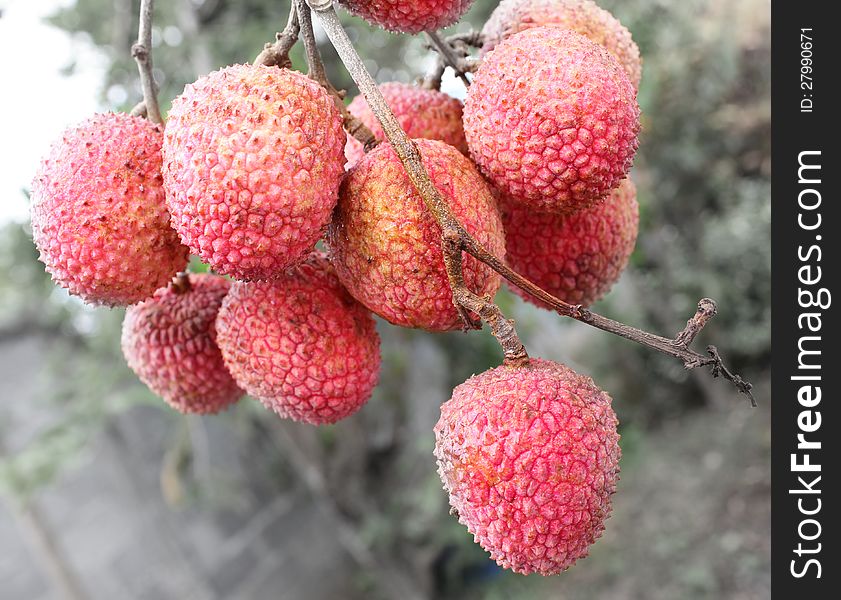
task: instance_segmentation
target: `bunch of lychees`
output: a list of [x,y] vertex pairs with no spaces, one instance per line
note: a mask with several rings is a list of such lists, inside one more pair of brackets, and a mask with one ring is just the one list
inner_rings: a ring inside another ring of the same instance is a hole
[[[333,97],[316,81],[286,67],[235,64],[200,78],[174,100],[165,126],[124,114],[97,115],[65,133],[42,163],[33,183],[32,228],[42,260],[58,285],[93,305],[128,306],[122,336],[124,357],[140,379],[174,408],[185,413],[216,413],[248,393],[283,417],[315,424],[333,423],[360,410],[377,384],[381,358],[373,313],[398,326],[445,332],[462,327],[443,259],[441,232],[392,147],[385,142],[368,152],[346,131]],[[626,28],[589,0],[503,0],[483,31],[482,59],[464,104],[438,91],[393,82],[379,88],[400,124],[416,144],[428,176],[461,225],[488,250],[547,291],[570,304],[590,304],[606,293],[624,268],[635,243],[639,218],[634,185],[625,179],[638,146],[640,55]],[[498,563],[519,573],[558,573],[575,563],[601,533],[618,477],[619,445],[611,399],[589,379],[551,361],[535,359],[502,364],[459,385],[444,406],[435,431],[439,473],[459,518]],[[469,7],[471,0],[344,0],[348,9],[392,31],[415,33],[453,24]],[[492,298],[502,283],[498,273],[469,255],[461,265],[465,286],[480,297]],[[384,131],[361,96],[348,107],[382,142]],[[190,253],[208,265],[213,274],[184,274]],[[320,239],[326,243],[327,255],[314,250]]]

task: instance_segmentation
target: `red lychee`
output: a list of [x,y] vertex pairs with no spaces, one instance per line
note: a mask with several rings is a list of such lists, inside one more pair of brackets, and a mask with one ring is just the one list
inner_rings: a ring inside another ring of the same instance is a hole
[[500,41],[515,33],[534,27],[552,25],[578,32],[604,47],[615,56],[626,72],[633,85],[638,88],[641,75],[641,62],[639,50],[630,33],[611,13],[601,8],[591,0],[502,0],[487,21],[482,31],[484,44],[481,51],[490,52]]
[[464,111],[464,124],[471,155],[485,176],[508,198],[536,210],[560,212],[573,212],[594,204],[620,183],[629,169],[638,145],[639,115],[635,89],[617,60],[602,47],[577,33],[557,27],[537,27],[510,36],[486,56],[469,90]]
[[187,264],[188,253],[170,224],[170,217],[165,204],[161,173],[161,151],[162,135],[160,127],[144,119],[123,114],[100,114],[64,132],[41,163],[33,181],[31,218],[33,238],[48,271],[56,283],[87,302],[111,306],[132,304],[150,297]]
[[[604,296],[618,279],[628,262],[636,241],[639,219],[636,190],[631,180],[627,179],[602,202],[571,215],[537,212],[516,203],[500,202],[503,222],[506,233],[507,260],[510,266],[548,292],[571,304],[589,305]],[[550,307],[515,286],[510,288],[530,302],[545,308]]]
[[222,277],[206,274],[191,274],[185,279],[181,275],[168,287],[158,290],[153,298],[129,308],[124,319],[121,342],[123,353],[129,366],[148,387],[175,409],[183,413],[216,413],[238,400],[243,394],[227,370],[216,342],[215,322],[220,306],[230,287],[230,282]]
[[[468,151],[462,123],[463,106],[460,101],[437,90],[431,90],[408,84],[395,82],[380,84],[379,89],[400,125],[409,137],[441,140],[456,148],[466,155]],[[385,141],[385,136],[383,130],[364,97],[360,94],[348,105],[348,110],[368,127],[379,141]],[[362,144],[349,135],[345,151],[349,167],[353,166],[365,154]]]
[[[440,228],[423,203],[391,146],[384,143],[367,154],[347,175],[342,185],[339,204],[328,232],[330,256],[340,279],[353,296],[374,312],[396,325],[440,331],[460,328],[461,320],[452,300],[452,294],[443,261]],[[470,161],[456,149],[439,140],[415,140],[431,180],[463,226],[496,256],[502,257],[505,251],[503,230],[495,201],[489,189]],[[468,288],[478,294],[493,296],[501,285],[500,277],[488,267],[466,255],[463,264],[464,278]]]
[[408,2],[404,0],[340,0],[340,4],[344,5],[350,11],[362,17],[371,23],[392,31],[414,34],[426,31],[432,31],[452,25],[466,12],[474,0],[415,0]]
[[335,102],[318,83],[299,73],[277,67],[234,65],[212,73],[187,86],[183,94],[174,100],[167,122],[163,147],[165,187],[173,224],[185,243],[217,272],[245,280],[273,279],[289,266],[303,259],[322,235],[337,200],[339,182],[344,171],[345,132]]
[[562,364],[533,358],[527,367],[500,366],[471,378],[454,389],[452,398],[442,406],[440,419],[435,427],[435,451],[439,473],[460,521],[498,564],[520,574],[539,573],[547,576],[561,572],[586,555],[591,544],[600,536],[611,510],[610,498],[618,480],[620,451],[617,421],[610,399],[589,377],[581,376]]
[[368,311],[351,297],[341,285],[327,259],[314,253],[304,262],[294,267],[272,282],[250,283],[235,283],[225,301],[217,319],[218,343],[230,372],[243,389],[281,416],[313,424],[333,423],[354,413],[369,399],[378,380],[380,363],[379,342],[374,320]]

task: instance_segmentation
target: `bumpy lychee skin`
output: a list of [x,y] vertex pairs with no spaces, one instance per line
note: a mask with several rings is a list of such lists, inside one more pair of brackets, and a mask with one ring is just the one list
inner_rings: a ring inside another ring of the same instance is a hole
[[[366,155],[348,174],[342,185],[339,204],[328,232],[330,256],[340,279],[353,296],[374,312],[395,325],[437,331],[461,328],[460,317],[452,302],[452,294],[443,262],[440,229],[413,186],[393,149],[387,144],[382,144]],[[490,251],[500,257],[504,255],[504,235],[496,203],[489,189],[470,161],[456,149],[439,140],[415,140],[432,181],[461,223]],[[463,268],[466,286],[477,294],[493,296],[502,282],[497,274],[471,257],[464,257]]]
[[[463,104],[458,100],[439,91],[424,89],[413,85],[395,82],[379,85],[379,90],[403,129],[410,138],[436,139],[447,143],[467,155],[468,149],[462,123]],[[359,95],[348,105],[348,110],[368,127],[379,141],[385,140],[385,135],[379,122],[363,96]],[[349,167],[353,166],[365,154],[362,144],[354,138],[349,136],[345,152]]]
[[112,306],[133,304],[150,297],[187,263],[187,248],[182,245],[169,223],[170,217],[165,204],[161,173],[161,151],[162,135],[160,127],[144,119],[123,114],[99,114],[64,132],[41,163],[32,183],[32,202],[31,217],[33,238],[48,271],[57,284],[89,303]]
[[489,52],[502,40],[517,32],[536,27],[552,25],[578,32],[604,47],[618,59],[634,86],[638,89],[641,76],[642,68],[639,50],[630,33],[611,13],[601,8],[591,0],[502,0],[487,21],[482,31],[484,39],[483,52]]
[[499,565],[522,574],[557,574],[588,554],[588,548],[601,534],[611,510],[610,496],[615,492],[620,454],[617,420],[608,395],[597,387],[589,377],[581,376],[562,364],[532,358],[528,367],[499,366],[470,379],[456,388],[451,399],[442,406],[440,419],[435,428],[438,470],[459,520]]
[[617,186],[629,170],[638,145],[639,115],[635,89],[616,59],[602,47],[577,33],[556,27],[537,27],[512,35],[486,56],[468,93],[464,111],[464,124],[471,155],[485,176],[506,196],[536,210],[560,212],[573,212],[592,205]]
[[392,31],[413,34],[428,31],[432,31],[452,25],[466,12],[474,0],[340,0],[341,4],[349,10],[365,19],[371,23]]
[[380,364],[379,339],[371,314],[342,287],[325,256],[314,254],[273,282],[235,283],[217,318],[218,342],[229,370],[244,390],[283,417],[314,424],[333,423],[358,411],[369,398],[378,380]]
[[[635,186],[628,178],[601,203],[570,215],[537,212],[513,203],[500,202],[506,236],[507,260],[510,266],[548,292],[571,304],[589,305],[604,296],[618,279],[627,264],[636,242],[639,220]],[[544,308],[551,308],[515,286],[510,288],[527,300]]]
[[223,300],[229,290],[230,282],[222,277],[206,274],[189,274],[186,285],[183,279],[157,291],[153,298],[129,308],[124,319],[121,342],[123,353],[129,366],[148,387],[179,412],[204,414],[219,412],[238,400],[243,394],[227,370],[216,342],[215,321]]
[[165,187],[173,225],[186,245],[217,272],[245,280],[273,279],[289,266],[303,259],[322,235],[337,200],[338,187],[343,172],[345,135],[335,103],[320,85],[300,73],[274,67],[234,65],[212,73],[187,86],[183,94],[174,100],[168,119],[163,147]]

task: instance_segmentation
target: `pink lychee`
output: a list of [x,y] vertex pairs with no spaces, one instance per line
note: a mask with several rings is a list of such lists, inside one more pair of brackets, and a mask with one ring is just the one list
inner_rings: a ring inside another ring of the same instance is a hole
[[435,427],[435,453],[441,478],[460,521],[498,564],[520,574],[538,573],[546,575],[560,573],[585,555],[604,529],[604,522],[611,512],[611,499],[618,477],[620,452],[617,420],[608,395],[587,378],[561,364],[533,358],[527,367],[500,366],[475,376],[455,388],[452,398],[442,406],[440,419]]
[[170,217],[165,204],[161,173],[161,151],[162,135],[160,127],[144,119],[123,114],[99,114],[64,132],[41,163],[33,181],[31,218],[33,238],[48,271],[57,284],[89,303],[112,306],[133,304],[150,297],[187,264],[188,252],[170,226]]
[[573,212],[594,204],[620,183],[629,169],[638,145],[639,115],[635,89],[617,60],[602,47],[578,33],[556,27],[537,27],[514,34],[503,41],[486,56],[469,90],[464,111],[464,125],[471,156],[484,174],[506,197],[536,210],[560,212]]
[[281,416],[313,424],[333,423],[358,411],[369,398],[378,380],[380,363],[379,340],[371,314],[342,287],[327,259],[314,253],[304,262],[292,268],[272,282],[235,283],[225,301],[217,319],[218,343],[230,372],[244,390]]
[[335,102],[318,83],[299,73],[277,67],[234,65],[212,73],[187,86],[183,94],[174,100],[168,119],[163,147],[165,187],[173,224],[184,242],[216,271],[244,280],[268,280],[281,274],[287,267],[303,259],[322,235],[337,200],[338,186],[343,173],[345,135]]
[[[380,84],[379,89],[403,130],[411,138],[435,139],[448,143],[466,155],[468,151],[462,123],[463,106],[459,100],[441,92],[399,82]],[[359,95],[348,105],[348,110],[368,127],[379,141],[385,140],[383,129],[363,96]],[[349,167],[355,165],[364,154],[363,145],[353,137],[349,136],[345,152]]]
[[[507,261],[512,268],[555,296],[571,304],[589,305],[604,296],[618,279],[627,264],[636,242],[639,219],[635,185],[628,178],[602,202],[570,215],[537,212],[516,203],[501,202],[502,219],[506,234]],[[545,308],[550,307],[515,286],[511,286],[514,291],[530,302]]]
[[591,0],[502,0],[491,15],[482,30],[483,38],[482,52],[489,52],[501,41],[514,33],[535,27],[553,25],[578,32],[604,47],[615,56],[626,72],[632,84],[638,89],[641,75],[641,60],[639,50],[630,33],[611,13],[601,8]]
[[231,283],[222,277],[206,274],[191,274],[187,277],[180,276],[170,286],[158,290],[153,298],[129,308],[124,319],[121,342],[123,353],[129,366],[148,387],[175,409],[184,413],[216,413],[237,401],[243,394],[227,370],[216,342],[215,319]]
[[474,0],[340,0],[340,3],[352,12],[362,17],[371,23],[392,31],[414,34],[426,31],[432,31],[452,25],[466,12]]
[[[347,175],[342,185],[339,204],[328,232],[330,256],[340,279],[353,296],[374,312],[395,325],[439,331],[461,328],[462,323],[452,300],[452,293],[443,261],[440,228],[423,203],[391,146],[383,143],[366,155]],[[440,141],[417,139],[416,143],[429,176],[462,225],[496,256],[504,256],[504,234],[495,201],[489,189],[470,161],[456,149]],[[500,285],[500,277],[488,267],[465,255],[463,263],[464,280],[468,288],[480,295],[494,296]]]

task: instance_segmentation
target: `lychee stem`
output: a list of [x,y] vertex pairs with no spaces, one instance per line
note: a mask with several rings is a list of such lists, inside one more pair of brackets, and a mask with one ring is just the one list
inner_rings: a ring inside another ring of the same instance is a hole
[[291,68],[292,64],[288,53],[298,40],[299,36],[300,28],[296,6],[294,0],[291,5],[287,23],[283,31],[276,34],[276,41],[273,43],[266,43],[263,49],[253,62],[254,65],[275,66],[283,68]]
[[321,84],[333,98],[336,105],[342,116],[344,129],[362,144],[366,152],[372,149],[379,143],[372,131],[359,119],[350,113],[344,102],[345,92],[337,90],[329,80],[317,45],[313,29],[311,11],[305,0],[293,0],[297,12],[300,25],[300,34],[303,41],[309,69],[309,77]]
[[[607,318],[578,305],[571,305],[550,294],[509,267],[501,260],[486,250],[459,222],[432,182],[423,164],[418,149],[401,128],[354,47],[337,16],[331,0],[306,0],[318,18],[344,65],[366,99],[406,171],[407,175],[441,228],[445,260],[455,305],[478,313],[486,319],[508,357],[518,361],[519,351],[514,344],[522,346],[510,321],[487,320],[503,316],[498,307],[489,300],[478,297],[466,288],[461,272],[461,252],[466,252],[490,267],[509,281],[552,307],[558,313],[679,359],[686,369],[710,366],[713,377],[721,375],[733,383],[739,391],[749,397],[752,405],[757,405],[751,393],[752,385],[726,368],[716,348],[710,345],[707,349],[708,356],[697,353],[687,346],[713,315],[693,317],[693,333],[689,335],[683,332],[674,339],[665,338]],[[468,328],[473,325],[468,316],[465,323]],[[523,347],[522,356],[528,357]]]
[[138,66],[143,94],[143,102],[146,118],[155,123],[163,123],[157,96],[157,86],[154,80],[152,54],[152,17],[154,6],[154,0],[141,0],[139,19],[138,41],[131,47],[131,53]]
[[189,273],[186,271],[181,271],[174,276],[170,284],[171,290],[176,294],[183,294],[188,292],[193,288],[189,278]]
[[481,32],[471,31],[450,36],[438,41],[447,49],[443,52],[437,50],[438,45],[429,45],[428,49],[436,49],[435,62],[433,66],[420,82],[420,86],[425,89],[440,90],[444,72],[449,65],[460,75],[466,86],[470,86],[470,82],[464,75],[465,73],[474,72],[481,63],[480,59],[469,56],[469,48],[482,46],[484,38]]
[[466,87],[470,87],[470,82],[461,66],[461,57],[457,56],[453,48],[448,41],[444,40],[436,31],[428,31],[426,35],[437,52],[443,59],[445,63],[453,69],[455,73],[462,81]]

